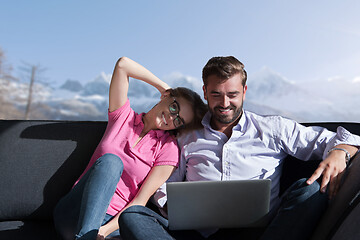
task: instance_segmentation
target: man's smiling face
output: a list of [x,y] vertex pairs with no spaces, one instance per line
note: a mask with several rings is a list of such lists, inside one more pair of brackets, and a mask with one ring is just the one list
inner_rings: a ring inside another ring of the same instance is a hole
[[211,122],[215,130],[234,124],[235,125],[239,119],[242,113],[243,109],[243,104],[247,87],[242,85],[242,79],[240,73],[238,73],[226,80],[223,80],[214,75],[209,76],[207,80],[207,86],[203,86],[204,96],[208,103],[209,110],[212,114],[212,118]]

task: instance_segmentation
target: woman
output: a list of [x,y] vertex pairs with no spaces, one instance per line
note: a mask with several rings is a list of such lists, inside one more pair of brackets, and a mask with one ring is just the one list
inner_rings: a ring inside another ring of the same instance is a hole
[[[118,216],[128,207],[134,205],[145,205],[150,197],[168,178],[177,166],[179,158],[179,150],[174,136],[177,132],[201,127],[201,120],[207,109],[199,95],[189,89],[183,88],[170,89],[170,87],[142,66],[128,58],[122,57],[118,61],[115,67],[110,85],[109,98],[109,119],[106,131],[83,174],[70,192],[60,200],[54,211],[54,220],[57,231],[65,239],[102,239],[118,229]],[[127,96],[129,85],[129,77],[141,80],[157,88],[161,94],[161,100],[148,113],[138,114],[132,110]]]

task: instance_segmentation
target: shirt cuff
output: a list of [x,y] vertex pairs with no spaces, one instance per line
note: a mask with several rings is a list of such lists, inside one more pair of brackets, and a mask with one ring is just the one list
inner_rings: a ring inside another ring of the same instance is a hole
[[343,127],[339,126],[337,129],[336,135],[335,136],[327,145],[323,154],[323,158],[324,160],[327,156],[328,151],[338,145],[343,144],[351,145],[356,146],[360,146],[360,136],[355,135],[351,133]]

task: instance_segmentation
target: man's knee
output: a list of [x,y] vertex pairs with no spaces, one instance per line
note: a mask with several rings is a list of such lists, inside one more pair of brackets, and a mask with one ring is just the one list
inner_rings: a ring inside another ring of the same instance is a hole
[[318,182],[316,181],[314,182],[310,185],[307,184],[307,180],[306,177],[295,182],[290,188],[290,192],[296,192],[299,194],[305,194],[312,195],[320,191],[320,186]]
[[314,205],[317,201],[320,204],[325,204],[327,201],[327,195],[320,192],[320,187],[319,183],[315,181],[313,184],[309,185],[306,182],[307,179],[301,179],[297,181],[288,189],[286,196],[285,194],[283,201],[284,199],[285,201],[285,207],[292,207],[298,204],[300,204],[311,201]]

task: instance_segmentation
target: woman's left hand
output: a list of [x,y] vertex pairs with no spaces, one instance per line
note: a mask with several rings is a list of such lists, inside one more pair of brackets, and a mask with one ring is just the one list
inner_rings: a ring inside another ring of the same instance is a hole
[[104,240],[109,233],[106,232],[108,232],[107,228],[107,224],[106,224],[102,226],[101,226],[98,232],[98,234],[96,240]]
[[96,240],[105,240],[105,237],[99,234],[98,233]]

